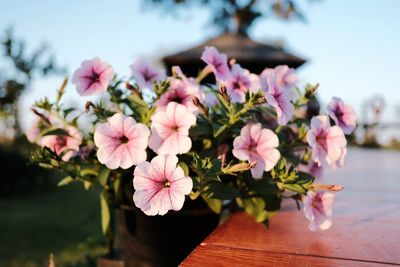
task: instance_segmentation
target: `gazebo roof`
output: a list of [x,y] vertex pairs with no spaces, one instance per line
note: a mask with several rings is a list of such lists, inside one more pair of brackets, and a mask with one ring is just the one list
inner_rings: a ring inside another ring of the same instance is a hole
[[163,61],[167,66],[169,68],[175,65],[180,65],[186,74],[196,75],[198,72],[204,65],[200,58],[205,46],[214,46],[222,52],[228,55],[228,58],[235,58],[240,65],[254,73],[260,73],[264,68],[268,67],[272,68],[278,65],[287,65],[290,67],[297,68],[306,62],[306,60],[286,52],[281,49],[254,41],[247,36],[229,33],[224,33],[190,49],[171,55],[164,57]]

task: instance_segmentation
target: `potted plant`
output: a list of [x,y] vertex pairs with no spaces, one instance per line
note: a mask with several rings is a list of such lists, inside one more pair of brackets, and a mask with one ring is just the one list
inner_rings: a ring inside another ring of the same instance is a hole
[[[114,251],[115,208],[119,209],[120,238],[125,266],[176,265],[217,226],[220,211],[243,210],[252,215],[257,222],[267,224],[272,215],[279,210],[282,198],[289,198],[300,208],[303,201],[305,217],[310,221],[310,230],[327,229],[331,226],[331,211],[335,192],[342,189],[340,185],[328,185],[315,182],[323,166],[342,167],[347,150],[345,134],[353,132],[356,123],[354,111],[339,98],[332,99],[326,110],[326,115],[315,115],[309,120],[306,109],[308,103],[315,100],[316,85],[307,85],[303,88],[296,87],[297,77],[293,69],[283,66],[265,70],[259,75],[251,73],[213,47],[206,47],[202,56],[205,66],[197,78],[186,77],[178,67],[173,67],[171,76],[167,78],[162,70],[155,69],[142,60],[131,65],[132,79],[125,81],[117,77],[109,64],[97,58],[83,62],[73,75],[72,81],[81,96],[104,95],[97,103],[87,102],[83,113],[61,104],[66,85],[66,79],[53,102],[46,98],[35,103],[32,109],[37,118],[27,134],[29,139],[42,147],[32,154],[32,160],[43,167],[59,170],[67,175],[60,183],[81,182],[87,189],[94,184],[102,185],[101,202],[103,233],[108,237],[110,254]],[[201,84],[206,75],[214,75],[216,84]],[[87,132],[82,131],[81,117],[86,117]]]

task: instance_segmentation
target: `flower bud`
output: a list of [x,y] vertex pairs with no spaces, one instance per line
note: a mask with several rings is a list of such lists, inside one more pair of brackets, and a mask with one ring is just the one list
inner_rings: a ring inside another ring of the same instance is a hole
[[310,189],[315,190],[321,190],[334,192],[338,192],[343,190],[343,186],[341,185],[332,185],[320,184],[316,183],[311,185]]
[[131,92],[135,94],[139,97],[142,98],[142,96],[139,90],[139,88],[138,88],[135,86],[134,86],[128,82],[125,82],[125,85],[126,89],[130,90]]
[[232,173],[245,171],[249,170],[253,168],[257,165],[257,161],[254,161],[249,163],[245,162],[236,164],[228,168],[223,169],[223,172],[226,173]]
[[208,116],[209,115],[208,110],[208,108],[203,105],[205,104],[202,104],[198,98],[199,97],[194,97],[192,100],[193,104],[206,116]]
[[87,101],[85,105],[85,112],[88,113],[89,112],[91,107],[94,107],[94,104],[92,102],[88,101]]

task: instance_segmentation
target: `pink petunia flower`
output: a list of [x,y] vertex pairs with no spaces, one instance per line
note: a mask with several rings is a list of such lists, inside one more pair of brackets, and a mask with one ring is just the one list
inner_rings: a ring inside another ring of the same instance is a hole
[[233,64],[231,71],[231,75],[229,79],[224,82],[227,89],[227,92],[230,98],[233,103],[245,103],[245,95],[247,91],[255,92],[259,90],[258,81],[258,76],[254,74],[251,74],[248,70],[244,69],[238,64]]
[[276,79],[276,75],[273,73],[266,76],[261,76],[261,85],[265,93],[265,97],[268,104],[272,106],[275,110],[277,115],[279,125],[286,125],[293,115],[294,111],[294,107],[291,101],[293,97],[293,93],[291,89],[280,86]]
[[269,129],[262,129],[261,124],[259,123],[251,123],[242,128],[240,136],[239,136],[234,139],[232,152],[235,157],[241,160],[246,160],[250,162],[257,161],[257,164],[251,171],[253,178],[258,179],[262,177],[264,171],[270,171],[277,163],[280,157],[280,153],[277,148],[279,145],[279,140],[276,134]]
[[329,117],[325,115],[319,115],[311,119],[311,127],[307,134],[307,140],[312,149],[312,158],[320,167],[323,163],[333,167],[339,167],[343,166],[344,162],[344,158],[347,153],[346,146],[347,142],[343,132],[338,126],[330,127]]
[[269,68],[267,68],[259,75],[264,78],[272,74],[274,74],[275,75],[278,86],[283,87],[288,89],[291,88],[297,83],[298,79],[294,69],[290,68],[286,65],[279,65],[273,69]]
[[25,133],[26,136],[29,142],[34,143],[41,145],[41,138],[40,134],[42,130],[47,128],[51,125],[56,125],[58,124],[54,117],[46,111],[42,111],[40,114],[44,117],[35,116],[35,118],[33,122],[30,127],[29,127]]
[[335,198],[335,194],[330,192],[320,191],[315,192],[311,191],[308,191],[307,196],[303,199],[304,204],[303,211],[306,218],[310,221],[309,228],[312,231],[317,231],[318,229],[322,230],[326,230],[330,228],[332,224],[332,210]]
[[341,98],[334,97],[330,102],[328,105],[328,113],[333,120],[335,121],[336,125],[340,127],[344,132],[346,134],[351,134],[355,128],[356,126],[356,116],[355,112],[351,106],[349,105],[344,104],[344,103]]
[[152,89],[153,87],[153,83],[157,81],[161,81],[165,79],[165,71],[160,69],[152,68],[154,67],[150,66],[148,62],[139,59],[135,63],[130,66],[132,76],[140,87],[143,88]]
[[87,96],[102,93],[106,91],[109,85],[110,81],[114,76],[114,72],[111,66],[107,63],[96,57],[95,59],[83,61],[81,64],[81,67],[74,72],[72,79],[73,84],[75,84],[79,95],[83,96]]
[[165,109],[170,102],[173,102],[184,105],[189,110],[192,112],[197,112],[198,108],[194,105],[193,100],[195,96],[200,100],[205,99],[200,89],[200,85],[196,81],[194,78],[187,78],[182,72],[180,68],[176,66],[172,68],[174,73],[179,77],[177,78],[172,78],[170,86],[167,92],[164,93],[156,103],[157,109]]
[[217,80],[221,81],[225,81],[231,78],[231,73],[228,64],[228,59],[226,55],[221,53],[214,47],[212,47],[206,46],[201,56],[201,58],[212,70]]
[[42,137],[40,141],[40,145],[44,147],[48,147],[58,155],[63,154],[62,159],[63,161],[67,161],[79,151],[79,147],[82,142],[82,137],[78,129],[71,126],[69,126],[63,129],[69,134],[67,135],[50,135]]
[[137,166],[134,171],[134,175],[133,184],[136,191],[134,193],[133,198],[135,205],[143,211],[147,215],[164,215],[170,210],[178,211],[182,208],[185,200],[185,195],[188,195],[192,191],[193,183],[191,177],[185,176],[181,167],[177,166],[178,158],[172,155],[158,155],[149,162],[145,161]]
[[120,113],[115,113],[112,117],[108,118],[108,122],[97,125],[94,134],[94,140],[95,144],[98,149],[97,153],[97,157],[100,163],[105,164],[108,168],[113,169],[121,168],[126,169],[134,165],[136,165],[145,161],[147,156],[146,151],[150,134],[150,132],[147,126],[141,123],[136,123],[133,117],[125,116]]
[[151,134],[149,142],[149,146],[156,154],[167,154],[174,155],[187,153],[190,149],[192,145],[192,142],[189,136],[189,131],[190,127],[196,124],[196,116],[188,110],[185,106],[171,101],[164,110],[157,111],[152,117]]

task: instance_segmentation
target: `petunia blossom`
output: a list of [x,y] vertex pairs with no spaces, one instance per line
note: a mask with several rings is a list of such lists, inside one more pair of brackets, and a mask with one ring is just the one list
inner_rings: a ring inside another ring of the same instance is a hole
[[86,96],[98,94],[105,92],[107,89],[111,79],[114,77],[114,72],[111,66],[107,63],[96,57],[95,59],[83,61],[81,64],[81,67],[76,70],[73,74],[72,81],[76,86],[78,93],[82,96]]
[[69,126],[65,128],[66,134],[55,135],[51,135],[43,136],[40,140],[40,145],[44,147],[48,147],[58,155],[62,155],[62,160],[67,161],[79,151],[79,147],[82,142],[82,138],[81,134],[77,128]]
[[265,97],[268,104],[272,106],[275,110],[277,115],[279,125],[286,125],[293,115],[294,111],[294,107],[291,101],[293,97],[293,92],[288,88],[279,85],[276,78],[276,74],[272,73],[265,76],[261,76],[261,84],[262,88],[265,93]]
[[153,87],[153,83],[157,81],[161,81],[165,79],[165,71],[160,69],[153,68],[149,63],[143,60],[140,59],[130,66],[132,76],[140,87],[150,89],[154,88]]
[[133,183],[135,191],[133,197],[135,205],[143,211],[147,215],[164,215],[170,210],[178,211],[182,208],[185,200],[185,195],[188,195],[192,191],[193,183],[191,178],[185,175],[183,169],[177,165],[178,161],[177,157],[173,155],[158,155],[149,162],[145,161],[137,166],[134,171],[134,176]]
[[307,134],[307,140],[312,149],[312,159],[320,166],[324,164],[334,167],[339,167],[343,166],[344,162],[344,158],[347,153],[346,146],[347,142],[343,132],[338,126],[330,126],[329,117],[325,115],[321,115],[311,118],[311,127]]
[[189,136],[189,131],[190,127],[196,124],[196,116],[188,110],[185,106],[171,101],[164,110],[157,111],[152,117],[151,134],[149,141],[149,146],[156,154],[169,154],[174,155],[186,153],[191,149],[192,142]]
[[297,83],[298,79],[294,69],[290,68],[286,65],[279,65],[273,69],[269,68],[267,68],[262,72],[260,76],[262,77],[266,77],[269,75],[274,74],[276,78],[276,83],[281,87],[287,88],[287,89],[291,88]]
[[100,163],[105,164],[108,168],[113,169],[121,168],[126,169],[134,165],[136,165],[145,161],[147,156],[146,151],[150,134],[150,132],[147,126],[141,123],[137,123],[132,117],[124,115],[120,113],[116,113],[105,122],[97,125],[94,134],[94,140],[95,144],[98,149],[97,153],[97,157]]
[[250,162],[257,161],[257,164],[251,171],[253,178],[258,179],[262,178],[263,172],[266,171],[270,171],[277,163],[280,157],[280,153],[277,148],[279,145],[279,140],[277,135],[269,129],[262,129],[261,124],[259,123],[250,123],[241,129],[240,135],[235,138],[233,144],[233,150],[232,152],[235,157],[241,160],[246,160]]
[[330,102],[328,105],[328,113],[330,116],[335,122],[335,124],[341,128],[345,134],[351,134],[355,128],[356,126],[356,116],[355,112],[351,106],[350,105],[346,105],[340,98],[334,97]]
[[173,72],[179,77],[170,79],[170,85],[168,89],[160,98],[156,103],[157,109],[165,109],[170,102],[173,102],[184,105],[187,108],[192,112],[197,112],[198,108],[194,105],[193,100],[195,96],[200,100],[204,99],[203,93],[201,92],[199,83],[193,78],[189,78],[185,76],[182,72],[179,67],[173,67]]
[[208,64],[208,65],[212,70],[217,80],[221,81],[225,81],[231,78],[231,73],[228,64],[228,59],[226,55],[221,53],[214,47],[206,46],[201,56],[201,60]]
[[312,231],[322,230],[326,230],[330,228],[332,224],[332,210],[335,198],[335,194],[330,192],[322,191],[312,192],[314,191],[309,191],[303,201],[304,203],[303,211],[306,218],[310,221],[309,225],[309,229]]
[[232,102],[237,103],[245,103],[245,96],[247,91],[255,92],[259,90],[258,81],[258,76],[254,74],[251,74],[248,70],[244,69],[238,64],[234,64],[231,69],[231,74],[229,79],[224,82],[227,89],[227,92]]

